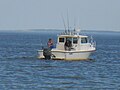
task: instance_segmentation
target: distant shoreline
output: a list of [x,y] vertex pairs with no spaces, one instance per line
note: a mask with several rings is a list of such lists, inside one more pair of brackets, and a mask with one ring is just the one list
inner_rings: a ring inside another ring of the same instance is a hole
[[[0,32],[39,32],[43,31],[41,32],[48,31],[60,31],[61,32],[65,30],[61,29],[20,29],[22,30],[18,29],[20,30],[0,30]],[[81,32],[120,32],[120,30],[81,30]]]

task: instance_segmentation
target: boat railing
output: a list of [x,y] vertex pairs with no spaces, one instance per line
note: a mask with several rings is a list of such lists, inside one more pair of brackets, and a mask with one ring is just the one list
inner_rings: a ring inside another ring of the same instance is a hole
[[91,43],[94,48],[96,47],[96,41],[94,41]]
[[92,36],[91,35],[90,42],[92,47],[96,48],[96,41],[94,41]]
[[75,30],[69,30],[67,31],[67,30],[59,34],[62,35],[80,35],[78,34],[80,33]]

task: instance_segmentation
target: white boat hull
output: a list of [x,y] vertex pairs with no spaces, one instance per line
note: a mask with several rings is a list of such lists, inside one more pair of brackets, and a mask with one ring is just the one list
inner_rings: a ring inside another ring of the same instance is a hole
[[[85,60],[89,59],[90,54],[95,50],[87,51],[71,51],[57,50],[52,50],[51,53],[52,51],[52,55],[55,57],[51,57],[52,59],[57,60]],[[38,55],[39,53],[38,58],[42,58],[40,59],[44,58],[43,53],[42,49],[41,51],[40,49],[38,52]]]

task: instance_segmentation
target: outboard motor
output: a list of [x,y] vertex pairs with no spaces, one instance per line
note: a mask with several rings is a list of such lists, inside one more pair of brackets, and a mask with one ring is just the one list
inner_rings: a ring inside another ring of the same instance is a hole
[[51,58],[52,53],[51,55],[51,49],[49,48],[43,48],[43,54],[45,58],[45,60],[50,60]]

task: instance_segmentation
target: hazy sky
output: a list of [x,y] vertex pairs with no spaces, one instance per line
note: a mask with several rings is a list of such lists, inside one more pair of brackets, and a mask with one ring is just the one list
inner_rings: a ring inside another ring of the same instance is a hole
[[74,27],[74,23],[77,27],[78,25],[82,28],[81,29],[103,30],[119,30],[120,32],[120,0],[0,0],[0,30],[7,29],[34,29],[53,28],[59,29],[64,28],[64,27],[61,16],[62,15],[64,16],[66,23],[67,21],[67,11],[69,15],[69,20],[71,28],[72,27]]

